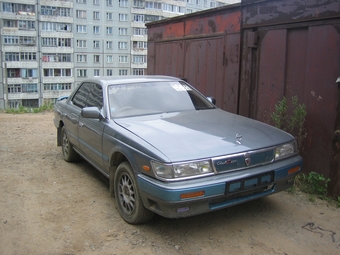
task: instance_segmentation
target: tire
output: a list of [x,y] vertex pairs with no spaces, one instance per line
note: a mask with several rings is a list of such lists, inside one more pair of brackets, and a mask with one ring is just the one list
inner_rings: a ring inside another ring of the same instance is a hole
[[127,222],[131,224],[139,224],[144,223],[148,221],[153,217],[154,213],[145,208],[144,206],[138,190],[136,181],[131,165],[127,162],[122,162],[118,167],[115,174],[114,183],[114,190],[116,201],[120,215]]
[[68,138],[66,130],[64,126],[63,126],[61,131],[62,143],[62,151],[63,159],[67,162],[71,162],[79,160],[79,156],[75,150],[74,151],[73,146],[70,142]]

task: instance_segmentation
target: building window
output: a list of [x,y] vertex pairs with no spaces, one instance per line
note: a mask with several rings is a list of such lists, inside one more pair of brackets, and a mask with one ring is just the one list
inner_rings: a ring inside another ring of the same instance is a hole
[[5,36],[2,38],[4,38],[3,40],[4,44],[19,44],[19,37],[17,36]]
[[76,3],[82,4],[86,4],[86,0],[76,0]]
[[127,44],[128,46],[127,42],[118,42],[118,49],[127,49]]
[[119,14],[119,21],[128,21],[128,15],[126,14]]
[[128,29],[126,28],[119,28],[119,35],[127,35],[128,33]]
[[100,69],[94,69],[94,74],[95,78],[96,76],[100,76]]
[[138,64],[142,64],[147,62],[147,56],[145,55],[133,55],[133,63]]
[[112,35],[113,33],[113,27],[106,27],[106,34],[108,35]]
[[43,22],[41,23],[42,29],[42,31],[66,31],[71,32],[72,24],[66,23],[59,23],[47,22]]
[[216,2],[212,1],[210,3],[210,8],[215,8],[216,6]]
[[122,55],[120,56],[119,57],[119,63],[128,63],[128,56]]
[[81,54],[77,54],[77,62],[84,62],[82,63],[87,62],[87,55]]
[[107,76],[113,76],[113,70],[111,69],[107,69]]
[[119,7],[128,7],[128,0],[119,0]]
[[20,12],[25,12],[27,16],[27,12],[28,13],[32,15],[33,13],[35,16],[35,7],[34,5],[24,4],[14,3],[9,1],[7,2],[3,2],[2,0],[2,11],[4,12],[8,12],[20,14]]
[[48,83],[44,84],[44,91],[56,91],[71,90],[72,88],[72,84],[70,83]]
[[100,5],[100,0],[93,0],[93,5]]
[[146,73],[146,69],[140,69],[136,68],[138,69],[133,69],[133,75],[144,75]]
[[99,49],[100,47],[100,41],[94,40],[93,43],[93,48],[95,49]]
[[100,55],[94,55],[94,63],[99,63],[100,61]]
[[96,34],[100,34],[100,26],[93,26],[93,33]]
[[71,38],[55,38],[46,37],[42,38],[42,46],[45,47],[71,47]]
[[43,73],[44,77],[68,77],[72,76],[72,74],[71,69],[66,69],[54,68],[56,69],[50,68],[52,69],[43,69]]
[[106,6],[113,6],[113,0],[106,0]]
[[77,77],[87,77],[87,69],[77,69]]
[[109,20],[113,20],[113,14],[114,13],[108,12],[106,14],[106,19]]
[[113,63],[113,56],[111,55],[107,55],[106,59],[107,61],[105,62],[109,63]]
[[87,33],[87,26],[85,25],[76,25],[76,29],[77,33]]
[[140,14],[137,14],[133,16],[133,21],[136,22],[144,22],[144,15]]
[[20,61],[20,56],[19,52],[5,52],[5,61],[9,62],[12,61]]
[[67,8],[51,6],[41,6],[41,15],[51,16],[55,16],[70,17],[71,15],[71,8]]
[[31,21],[19,20],[18,23],[18,28],[21,30],[35,30],[35,21]]
[[106,41],[106,48],[109,49],[113,49],[113,41]]
[[128,70],[124,69],[120,69],[119,71],[119,75],[121,76],[125,76],[128,75]]
[[147,49],[147,42],[145,41],[133,41],[133,48],[136,49]]
[[162,8],[162,3],[158,2],[145,2],[145,8],[148,9],[152,9],[161,10]]
[[42,60],[44,62],[71,62],[71,54],[67,53],[43,53]]
[[96,11],[94,11],[93,14],[93,19],[95,20],[99,20],[100,18],[100,12]]
[[87,46],[87,41],[85,40],[79,40],[75,41],[77,42],[77,47],[80,48],[86,48]]
[[37,84],[8,84],[8,93],[36,93],[38,92],[38,88]]
[[140,35],[142,36],[147,35],[147,28],[133,28],[133,35]]
[[35,61],[37,60],[36,56],[36,52],[21,52],[20,55],[20,60],[23,61]]
[[76,16],[77,18],[86,19],[86,11],[84,10],[76,10]]

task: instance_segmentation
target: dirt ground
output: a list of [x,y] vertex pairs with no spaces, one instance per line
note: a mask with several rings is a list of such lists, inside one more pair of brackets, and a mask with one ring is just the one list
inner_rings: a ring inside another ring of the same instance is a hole
[[211,213],[184,219],[168,219],[157,216],[147,224],[134,226],[126,223],[120,218],[115,202],[109,195],[108,181],[84,161],[77,163],[67,163],[63,161],[60,147],[56,147],[56,130],[53,124],[53,113],[48,113],[15,115],[0,113],[0,254],[6,255],[15,254],[107,254],[111,255],[130,254],[190,254],[194,255],[229,254],[340,254],[340,209],[323,201],[310,202],[307,196],[298,192],[294,194],[283,192],[265,198]]

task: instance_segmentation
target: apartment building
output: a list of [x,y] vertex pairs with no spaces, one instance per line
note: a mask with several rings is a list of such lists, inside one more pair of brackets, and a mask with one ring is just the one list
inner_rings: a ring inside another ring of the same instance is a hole
[[36,108],[47,102],[54,102],[60,96],[68,95],[84,78],[98,76],[129,75],[145,75],[147,66],[147,31],[145,23],[190,13],[206,9],[239,2],[238,0],[136,0],[8,0],[0,1],[0,60],[2,68],[0,75],[0,109],[17,107],[21,106]]

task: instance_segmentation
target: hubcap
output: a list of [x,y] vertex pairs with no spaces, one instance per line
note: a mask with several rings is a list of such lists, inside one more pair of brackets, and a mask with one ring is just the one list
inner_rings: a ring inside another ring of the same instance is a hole
[[124,174],[120,178],[119,182],[119,186],[118,188],[120,204],[121,204],[122,208],[126,214],[132,214],[133,211],[135,206],[135,195],[133,183],[131,179],[128,175]]
[[64,133],[63,138],[63,152],[66,157],[69,153],[69,147],[68,138],[66,134],[67,133]]

